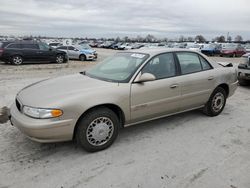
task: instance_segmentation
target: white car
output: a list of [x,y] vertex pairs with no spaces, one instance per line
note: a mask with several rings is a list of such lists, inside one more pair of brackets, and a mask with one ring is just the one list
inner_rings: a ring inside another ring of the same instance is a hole
[[66,52],[70,60],[71,59],[78,59],[82,61],[89,60],[93,60],[97,59],[97,55],[96,51],[91,48],[88,44],[81,44],[81,45],[63,46],[61,46],[57,48],[58,50]]

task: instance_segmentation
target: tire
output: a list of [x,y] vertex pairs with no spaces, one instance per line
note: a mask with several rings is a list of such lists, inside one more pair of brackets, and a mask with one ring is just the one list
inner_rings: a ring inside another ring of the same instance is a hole
[[225,106],[226,102],[226,98],[227,98],[226,92],[223,88],[219,87],[217,87],[213,92],[208,101],[203,109],[203,112],[207,115],[212,117],[215,116],[219,115],[223,110]]
[[64,62],[64,56],[60,54],[59,53],[56,57],[56,63],[61,64]]
[[81,54],[79,58],[80,60],[81,61],[85,61],[86,60],[86,56],[82,54],[82,56]]
[[118,135],[119,128],[120,123],[118,118],[116,114],[111,110],[107,108],[103,107],[99,108],[96,108],[88,112],[79,122],[77,126],[76,133],[76,140],[79,145],[85,150],[89,152],[94,152],[102,150],[107,148],[112,145],[112,144],[117,137]]
[[249,85],[249,81],[247,80],[242,79],[238,77],[239,85],[244,86],[245,86]]
[[19,65],[23,64],[23,58],[22,57],[18,55],[14,55],[11,60],[11,63],[15,65]]

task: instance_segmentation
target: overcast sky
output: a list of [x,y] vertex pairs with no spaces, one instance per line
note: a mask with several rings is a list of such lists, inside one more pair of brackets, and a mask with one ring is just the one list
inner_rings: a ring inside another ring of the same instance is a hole
[[243,39],[250,39],[250,0],[2,0],[0,4],[0,34],[29,35],[57,36],[72,37],[102,37],[131,36],[135,37],[138,35],[144,36],[148,34],[152,34],[160,38],[166,37],[171,38],[179,37],[180,35],[189,36],[194,36],[198,34],[202,34],[208,39],[221,35],[227,36],[227,31],[233,38],[238,34],[243,36]]

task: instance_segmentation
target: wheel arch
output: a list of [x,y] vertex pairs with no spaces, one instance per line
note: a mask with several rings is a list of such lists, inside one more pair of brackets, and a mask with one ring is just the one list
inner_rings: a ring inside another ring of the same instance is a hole
[[125,123],[125,115],[123,111],[118,105],[110,103],[105,103],[107,104],[101,104],[91,107],[82,113],[80,117],[78,119],[75,125],[73,135],[73,140],[75,139],[76,131],[80,121],[86,114],[97,108],[105,107],[108,108],[114,112],[117,116],[120,122],[120,128],[124,128],[123,127]]
[[85,53],[81,53],[79,56],[79,60],[81,56],[84,56],[86,60],[87,58],[87,57]]
[[224,83],[221,84],[216,87],[220,87],[224,89],[226,93],[226,97],[228,97],[229,93],[229,88],[228,84]]

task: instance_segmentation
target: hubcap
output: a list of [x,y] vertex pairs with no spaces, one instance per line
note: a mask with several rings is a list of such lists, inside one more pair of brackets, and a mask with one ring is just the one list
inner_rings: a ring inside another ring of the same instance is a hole
[[22,64],[22,58],[21,58],[17,56],[13,58],[13,63],[17,65]]
[[88,126],[86,134],[88,142],[92,145],[96,146],[100,146],[103,145],[109,141],[113,134],[114,128],[113,122],[108,118],[106,117],[98,117],[89,124],[91,125]]
[[58,63],[62,63],[63,61],[63,57],[61,56],[57,56],[56,61]]
[[225,101],[224,96],[223,94],[219,92],[220,93],[216,93],[216,94],[213,98],[212,103],[212,107],[215,112],[218,112],[223,108],[224,104]]

